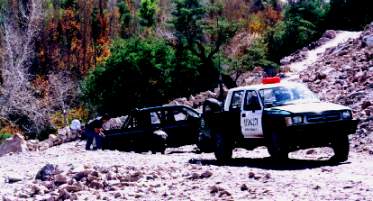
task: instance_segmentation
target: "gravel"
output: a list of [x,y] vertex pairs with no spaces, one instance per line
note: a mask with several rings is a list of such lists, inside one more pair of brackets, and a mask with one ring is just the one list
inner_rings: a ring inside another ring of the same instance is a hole
[[[240,149],[234,150],[234,159],[231,163],[222,166],[217,163],[212,153],[196,154],[194,146],[187,146],[179,148],[167,149],[165,155],[159,154],[107,151],[84,151],[84,142],[70,142],[38,152],[31,152],[4,156],[0,158],[0,177],[4,178],[0,183],[0,194],[3,200],[55,200],[59,199],[86,200],[230,200],[364,200],[370,200],[373,196],[373,163],[369,154],[352,151],[348,162],[340,164],[330,164],[327,159],[333,154],[329,148],[304,150],[290,154],[290,160],[282,164],[276,164],[271,160],[265,148],[261,147],[251,151]],[[54,180],[48,181],[35,180],[36,173],[47,164],[57,165],[58,172],[55,177],[60,183]],[[5,183],[8,177],[20,179],[14,183]]]

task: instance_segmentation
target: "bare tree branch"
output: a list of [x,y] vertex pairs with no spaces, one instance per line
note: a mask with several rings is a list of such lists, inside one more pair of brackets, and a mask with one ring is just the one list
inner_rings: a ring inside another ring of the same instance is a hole
[[[49,123],[48,114],[48,108],[42,101],[35,97],[33,87],[30,81],[29,68],[31,64],[31,60],[34,56],[33,48],[35,38],[39,32],[38,28],[42,20],[44,15],[42,6],[43,4],[42,0],[31,0],[24,2],[18,2],[18,6],[10,7],[8,12],[4,17],[1,27],[3,29],[1,41],[4,50],[2,53],[1,74],[3,83],[1,87],[0,102],[2,106],[0,109],[0,116],[5,117],[12,122],[17,123],[22,117],[26,117],[31,123],[31,125],[20,125],[25,131],[34,131],[38,132]],[[21,26],[16,16],[18,12],[22,18]]]

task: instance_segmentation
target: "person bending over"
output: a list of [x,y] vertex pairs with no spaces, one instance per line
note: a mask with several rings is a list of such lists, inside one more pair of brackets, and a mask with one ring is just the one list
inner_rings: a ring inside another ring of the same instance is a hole
[[86,135],[87,139],[86,146],[86,150],[91,150],[91,147],[92,145],[94,139],[96,144],[93,148],[93,150],[100,149],[102,149],[102,140],[104,136],[102,132],[103,129],[102,128],[104,123],[108,121],[110,119],[109,115],[105,114],[100,118],[94,120],[88,123],[86,127]]

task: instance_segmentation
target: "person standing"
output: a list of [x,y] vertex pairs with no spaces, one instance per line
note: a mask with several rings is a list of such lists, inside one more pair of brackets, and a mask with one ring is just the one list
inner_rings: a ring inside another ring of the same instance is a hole
[[76,138],[80,138],[81,136],[82,129],[81,127],[81,123],[78,119],[74,119],[74,121],[73,119],[70,125],[70,129],[74,139]]
[[101,149],[102,149],[102,141],[103,135],[102,130],[103,124],[109,120],[110,119],[109,115],[105,114],[100,118],[98,118],[88,123],[85,131],[87,139],[86,146],[86,150],[91,150],[91,146],[94,139],[96,146],[92,148],[94,149],[92,150]]

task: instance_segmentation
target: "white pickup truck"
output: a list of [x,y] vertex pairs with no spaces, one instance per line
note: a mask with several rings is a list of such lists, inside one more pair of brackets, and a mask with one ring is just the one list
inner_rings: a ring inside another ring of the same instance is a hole
[[266,146],[272,158],[279,160],[283,160],[288,158],[288,153],[295,150],[313,147],[331,147],[336,154],[330,159],[336,162],[341,162],[348,159],[349,149],[349,143],[348,134],[352,134],[356,132],[358,121],[353,119],[351,109],[344,106],[320,101],[307,87],[300,83],[280,81],[279,78],[268,78],[262,81],[266,84],[254,85],[234,88],[230,89],[224,102],[222,103],[216,100],[209,99],[204,103],[199,146],[202,151],[208,150],[209,141],[218,161],[224,162],[230,160],[232,156],[232,150],[237,147],[251,149],[261,146]]

